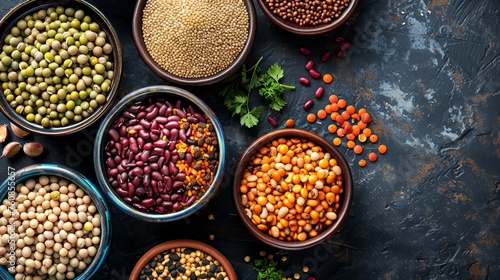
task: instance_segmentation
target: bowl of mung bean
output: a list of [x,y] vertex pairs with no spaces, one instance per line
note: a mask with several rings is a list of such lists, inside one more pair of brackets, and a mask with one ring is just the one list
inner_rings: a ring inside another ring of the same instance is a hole
[[190,1],[138,0],[134,9],[132,34],[135,45],[140,55],[149,68],[160,77],[166,80],[177,84],[199,86],[210,85],[221,81],[237,71],[242,66],[251,50],[256,32],[256,15],[252,0],[234,0]]
[[45,135],[56,136],[77,132],[98,121],[111,107],[116,96],[122,69],[122,59],[121,46],[116,33],[110,23],[102,13],[93,6],[82,0],[62,1],[53,0],[43,1],[30,0],[18,4],[0,20],[0,81],[1,85],[0,108],[3,114],[12,122],[26,131]]
[[234,177],[233,196],[237,214],[245,226],[257,239],[273,247],[289,250],[300,250],[316,245],[328,239],[339,229],[346,218],[352,202],[353,188],[352,175],[348,164],[342,155],[329,141],[315,133],[301,129],[286,128],[272,131],[261,136],[249,145],[239,158]]
[[200,241],[184,239],[179,239],[165,242],[155,246],[149,250],[139,259],[131,273],[129,280],[178,279],[206,279],[229,280],[237,279],[234,269],[225,256],[219,251],[213,247]]
[[0,194],[2,201],[0,205],[0,278],[5,280],[12,279],[78,279],[83,280],[90,279],[102,264],[109,250],[111,229],[108,207],[99,190],[92,182],[79,173],[64,166],[53,164],[38,164],[25,167],[19,170],[9,167],[6,180],[2,183]]
[[127,214],[137,218],[152,222],[168,222],[184,218],[194,213],[209,202],[216,194],[223,177],[226,156],[224,135],[221,125],[214,112],[200,98],[185,90],[170,86],[151,86],[136,90],[128,94],[118,102],[113,111],[104,118],[97,133],[94,151],[94,163],[96,167],[98,181],[111,201]]
[[282,29],[295,34],[302,35],[314,35],[326,33],[342,25],[352,14],[359,0],[331,0],[283,1],[257,0],[258,4],[263,12],[269,19],[272,22]]

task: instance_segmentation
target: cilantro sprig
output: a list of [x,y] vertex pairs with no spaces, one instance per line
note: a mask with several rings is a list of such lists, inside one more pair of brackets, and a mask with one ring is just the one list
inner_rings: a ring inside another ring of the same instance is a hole
[[259,65],[264,57],[260,57],[256,64],[249,68],[244,64],[241,71],[232,75],[223,82],[227,85],[218,94],[224,97],[224,105],[232,112],[232,116],[240,116],[240,125],[250,128],[258,124],[261,115],[265,106],[251,107],[250,102],[252,92],[257,91],[259,95],[265,98],[269,103],[268,107],[279,112],[286,104],[282,97],[283,92],[287,89],[295,89],[295,86],[282,84],[278,81],[284,77],[284,70],[276,63],[270,66],[266,72],[262,73]]
[[278,263],[273,261],[269,261],[268,259],[264,258],[262,259],[256,259],[254,262],[254,268],[257,272],[257,280],[280,280],[283,278],[283,274],[284,272],[280,269],[277,268]]

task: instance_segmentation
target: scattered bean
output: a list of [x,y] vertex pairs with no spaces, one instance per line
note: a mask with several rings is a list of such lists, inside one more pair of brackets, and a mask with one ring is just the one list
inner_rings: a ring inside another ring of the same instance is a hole
[[318,86],[318,87],[315,92],[315,96],[317,100],[318,99],[322,97],[324,91],[324,87],[322,86]]
[[268,122],[272,125],[270,126],[277,127],[277,125],[278,125],[276,120],[271,116],[268,116]]
[[303,77],[303,76],[299,78],[299,82],[304,85],[309,85],[310,83],[309,79],[307,77]]
[[310,69],[309,72],[309,74],[312,78],[317,79],[321,77],[321,73],[318,71],[314,69]]
[[308,99],[304,104],[303,106],[304,110],[308,110],[313,106],[314,102],[312,99]]
[[302,54],[307,56],[311,55],[311,52],[308,48],[302,47],[300,48],[299,49],[299,50]]
[[314,65],[314,60],[310,59],[312,60],[310,60],[306,63],[305,68],[307,71],[311,71],[309,70],[313,69]]

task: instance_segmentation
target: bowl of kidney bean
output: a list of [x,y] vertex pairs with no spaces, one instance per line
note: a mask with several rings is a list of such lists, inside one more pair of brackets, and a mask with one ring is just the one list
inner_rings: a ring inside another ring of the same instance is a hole
[[221,125],[215,114],[203,101],[193,94],[180,88],[169,86],[150,86],[133,91],[119,101],[112,112],[106,116],[100,126],[96,136],[96,144],[94,150],[94,161],[99,182],[112,202],[125,212],[137,218],[152,222],[167,222],[185,218],[205,205],[217,192],[222,179],[225,162],[225,141]]
[[0,204],[0,279],[90,279],[103,263],[109,249],[111,233],[110,213],[107,204],[100,191],[91,181],[76,171],[60,165],[52,164],[35,164],[16,170],[10,166],[7,171],[7,177],[0,187],[0,196],[2,200]]
[[337,232],[346,218],[351,205],[353,193],[353,184],[352,175],[348,164],[340,152],[326,139],[312,132],[301,129],[286,128],[273,131],[263,135],[250,144],[240,157],[235,171],[233,187],[233,198],[238,216],[245,226],[257,239],[271,246],[288,250],[298,250],[308,248],[324,241]]
[[258,4],[265,15],[275,24],[279,27],[289,32],[301,35],[315,35],[328,32],[342,25],[352,14],[359,0],[325,0],[289,1],[257,0]]
[[206,279],[229,280],[237,279],[234,269],[228,260],[220,251],[209,245],[195,240],[179,239],[164,242],[155,246],[146,252],[138,261],[132,271],[129,279],[137,279],[141,280],[154,279]]

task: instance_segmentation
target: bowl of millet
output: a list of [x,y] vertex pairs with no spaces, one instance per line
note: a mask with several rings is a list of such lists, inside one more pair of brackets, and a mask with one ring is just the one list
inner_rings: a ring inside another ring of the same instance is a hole
[[83,280],[90,279],[103,263],[109,249],[111,229],[108,208],[98,188],[81,174],[64,166],[52,164],[38,164],[25,167],[19,170],[9,167],[6,180],[2,183],[0,195],[2,199],[0,206],[0,279],[31,279],[35,280],[48,279],[78,279]]
[[0,84],[0,109],[9,120],[25,131],[52,136],[66,135],[82,130],[96,122],[110,109],[116,96],[122,69],[122,59],[121,46],[116,33],[107,18],[93,6],[84,1],[61,1],[53,0],[43,1],[29,0],[18,4],[0,20]]
[[252,0],[179,1],[153,0],[139,0],[136,4],[133,16],[132,29],[133,40],[141,57],[149,68],[160,77],[166,80],[177,84],[199,86],[214,84],[221,81],[237,71],[241,67],[251,50],[256,32],[256,15]]
[[136,280],[169,279],[206,279],[229,280],[237,279],[234,269],[228,260],[220,251],[209,245],[195,240],[179,239],[164,242],[148,250],[138,261],[132,271],[129,280]]
[[280,1],[258,0],[258,4],[263,12],[269,19],[269,20],[282,29],[289,32],[300,35],[316,35],[325,33],[331,31],[340,26],[350,18],[359,0],[324,0],[320,1],[316,0],[298,1]]
[[277,248],[289,250],[300,250],[314,246],[326,240],[339,230],[347,216],[352,202],[353,190],[352,175],[348,164],[342,155],[329,141],[317,134],[301,129],[287,128],[266,133],[250,144],[241,155],[236,166],[233,185],[233,199],[237,214],[244,225],[257,239],[266,244]]

